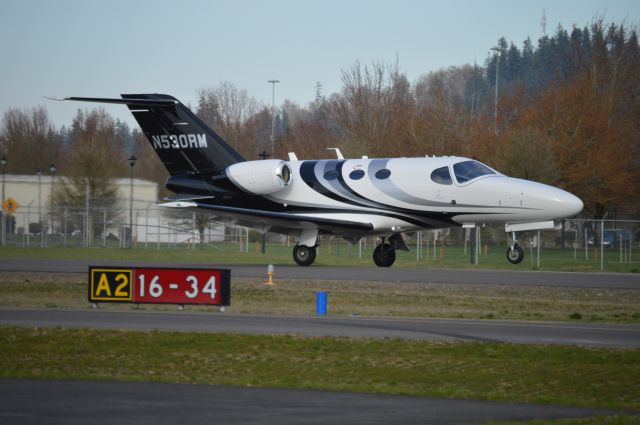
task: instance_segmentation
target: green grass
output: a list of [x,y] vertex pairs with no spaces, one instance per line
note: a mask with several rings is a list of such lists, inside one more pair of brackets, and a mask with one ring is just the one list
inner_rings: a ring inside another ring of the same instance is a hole
[[32,328],[0,327],[0,376],[6,378],[113,380],[212,384],[242,386],[297,388],[524,402],[597,407],[640,409],[640,350],[520,345],[492,343],[443,343],[397,340],[374,340],[339,338],[314,338],[291,336],[266,336],[156,332],[134,332],[76,329],[72,330]]
[[[0,250],[0,257],[9,258],[40,258],[163,261],[174,263],[259,264],[293,265],[292,247],[285,244],[269,244],[266,254],[260,254],[257,246],[251,243],[249,252],[240,252],[239,245],[231,243],[221,243],[213,246],[206,246],[202,249],[192,249],[185,246],[157,249],[156,245],[150,243],[146,250],[142,243],[133,249],[107,248],[93,247],[89,248],[67,247],[38,248],[34,247],[10,247]],[[423,258],[417,261],[415,251],[407,252],[397,251],[397,260],[393,267],[427,267],[485,269],[528,270],[537,270],[537,265],[532,263],[531,251],[527,250],[525,260],[519,265],[512,265],[505,260],[506,246],[490,246],[479,258],[479,265],[470,265],[469,256],[462,247],[448,246],[441,249],[437,247],[435,260],[433,256],[433,249],[423,251]],[[318,249],[317,266],[360,266],[373,267],[372,252],[374,246],[370,243],[363,247],[361,258],[357,244],[351,247],[344,241],[334,240],[324,242]],[[579,251],[576,260],[572,249],[542,249],[540,270],[584,272],[600,272],[600,261],[591,250],[589,260],[584,260],[584,251]],[[640,269],[640,261],[621,263],[619,259],[619,251],[608,248],[605,252],[605,271],[612,272],[639,273]]]
[[[245,278],[233,278],[231,288],[231,305],[226,311],[236,313],[303,315],[315,314],[315,293],[320,290],[328,291],[328,310],[331,315],[391,316],[408,317],[572,321],[640,323],[640,289],[561,288],[538,286],[477,285],[425,283],[292,280],[278,279],[276,274],[276,286],[270,287],[264,284],[267,279]],[[0,305],[18,307],[83,308],[87,306],[87,274],[9,273],[0,273]],[[175,309],[175,306],[166,306],[115,304],[103,304],[103,308],[118,309]],[[185,307],[190,310],[210,311],[210,307]]]
[[487,425],[513,425],[517,424],[528,425],[636,425],[640,424],[640,416],[617,416],[605,416],[576,419],[561,419],[539,420],[520,422],[488,422]]

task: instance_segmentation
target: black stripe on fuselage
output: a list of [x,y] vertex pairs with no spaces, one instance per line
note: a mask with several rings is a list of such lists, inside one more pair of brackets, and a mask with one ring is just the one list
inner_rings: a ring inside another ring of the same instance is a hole
[[447,227],[451,225],[456,226],[460,225],[452,220],[458,214],[464,214],[468,215],[479,214],[478,212],[459,212],[455,214],[448,214],[440,212],[416,211],[399,211],[383,209],[376,209],[370,210],[364,209],[342,208],[326,208],[289,205],[285,206],[281,203],[275,202],[261,196],[249,196],[242,194],[239,194],[227,197],[222,196],[200,202],[206,205],[216,205],[255,210],[262,210],[270,212],[286,212],[292,214],[326,213],[335,214],[353,214],[374,215],[397,219],[424,228],[432,228]]
[[[358,201],[344,197],[332,191],[321,182],[316,173],[316,164],[321,161],[305,161],[301,164],[300,171],[301,178],[310,188],[319,194],[341,203],[356,206],[362,208],[375,208],[383,211],[370,212],[347,209],[345,212],[363,213],[365,214],[369,213],[399,219],[421,227],[445,227],[436,225],[432,222],[426,222],[421,220],[430,220],[445,224],[458,225],[452,218],[459,214],[467,214],[471,215],[480,214],[479,212],[462,212],[450,213],[429,211],[413,210],[404,208],[400,208],[374,201],[361,195],[351,188],[344,179],[342,173],[342,168],[346,160],[336,161],[335,172],[335,177],[339,183],[341,188],[358,200]],[[483,214],[499,214],[497,213],[489,213],[483,212]]]

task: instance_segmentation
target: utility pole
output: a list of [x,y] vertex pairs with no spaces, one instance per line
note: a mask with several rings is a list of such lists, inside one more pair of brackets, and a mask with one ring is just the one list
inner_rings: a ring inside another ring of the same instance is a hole
[[279,80],[268,80],[268,83],[272,83],[272,127],[270,139],[270,153],[272,158],[274,154],[275,136],[275,125],[276,121],[275,100],[275,84],[279,83]]
[[498,120],[498,98],[499,90],[498,92],[499,78],[499,65],[501,50],[499,47],[493,47],[490,49],[496,52],[496,67],[495,90],[495,94],[494,113],[495,127],[497,132]]

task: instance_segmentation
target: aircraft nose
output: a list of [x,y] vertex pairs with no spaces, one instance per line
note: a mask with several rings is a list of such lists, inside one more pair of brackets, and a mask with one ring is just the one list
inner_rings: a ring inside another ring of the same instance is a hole
[[584,205],[581,199],[574,195],[570,193],[560,189],[556,189],[556,193],[552,196],[552,200],[554,204],[556,210],[560,218],[572,217],[580,213],[583,209]]

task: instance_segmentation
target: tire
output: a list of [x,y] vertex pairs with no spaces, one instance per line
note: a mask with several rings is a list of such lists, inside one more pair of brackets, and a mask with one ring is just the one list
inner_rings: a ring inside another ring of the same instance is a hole
[[507,260],[512,264],[518,264],[522,262],[524,258],[525,254],[523,249],[516,243],[517,244],[514,244],[513,248],[509,247],[506,252]]
[[381,244],[376,247],[373,254],[373,259],[375,264],[379,267],[388,267],[392,266],[396,258],[396,254],[394,249],[388,244]]
[[305,245],[296,245],[293,250],[293,258],[296,263],[300,266],[309,266],[315,261],[316,255],[316,251],[315,247],[309,247]]

